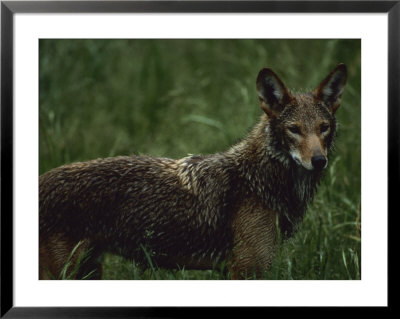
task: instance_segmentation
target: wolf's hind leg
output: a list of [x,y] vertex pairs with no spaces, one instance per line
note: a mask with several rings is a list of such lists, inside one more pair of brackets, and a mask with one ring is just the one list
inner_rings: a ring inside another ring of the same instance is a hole
[[99,254],[92,247],[89,240],[78,241],[70,239],[66,234],[57,234],[46,236],[40,236],[39,243],[39,279],[100,279],[101,275],[101,264],[98,260]]

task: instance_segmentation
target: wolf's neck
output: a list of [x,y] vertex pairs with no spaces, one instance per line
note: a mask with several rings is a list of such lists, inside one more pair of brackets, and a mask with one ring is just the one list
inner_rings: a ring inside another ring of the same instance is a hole
[[239,186],[244,194],[252,194],[257,196],[266,208],[275,210],[279,214],[281,221],[281,227],[290,234],[295,226],[302,218],[308,203],[312,200],[317,184],[320,178],[314,172],[310,172],[300,167],[286,154],[281,149],[276,138],[274,138],[269,130],[268,122],[263,118],[253,129],[247,137],[227,151],[227,155],[234,161],[238,173],[241,177],[243,184]]
[[260,173],[261,173],[260,169],[263,171],[267,170],[268,175],[263,177],[268,178],[274,171],[281,170],[287,171],[292,164],[287,154],[285,154],[277,144],[276,138],[273,138],[269,128],[269,123],[263,116],[260,121],[255,125],[247,137],[246,137],[227,151],[227,155],[234,160],[235,163],[241,173],[249,178],[252,176],[251,183],[254,183],[254,177],[261,178]]

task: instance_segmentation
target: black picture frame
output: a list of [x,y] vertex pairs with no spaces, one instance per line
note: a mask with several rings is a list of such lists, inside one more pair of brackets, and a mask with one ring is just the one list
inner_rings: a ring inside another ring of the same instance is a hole
[[[13,163],[13,22],[15,13],[90,13],[155,12],[162,13],[239,12],[254,13],[258,12],[281,13],[388,13],[388,19],[388,171],[388,188],[388,216],[390,225],[390,216],[389,212],[395,209],[395,200],[398,195],[399,179],[399,161],[400,125],[398,125],[400,104],[400,0],[395,1],[1,1],[1,280],[1,317],[12,318],[68,318],[72,317],[81,318],[100,318],[111,317],[116,318],[139,317],[185,317],[189,308],[131,308],[127,307],[117,308],[109,307],[101,308],[95,307],[81,308],[77,307],[59,308],[36,307],[32,308],[14,307],[13,296]],[[226,309],[218,308],[213,310],[215,315],[226,314]],[[196,310],[196,316],[204,312]],[[390,297],[387,304],[390,305]]]

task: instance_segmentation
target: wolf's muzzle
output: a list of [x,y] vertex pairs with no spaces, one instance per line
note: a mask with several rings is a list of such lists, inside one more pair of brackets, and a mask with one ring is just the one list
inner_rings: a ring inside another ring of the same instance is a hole
[[312,166],[316,169],[320,170],[326,167],[327,161],[326,157],[322,155],[317,155],[319,156],[313,156],[311,160]]

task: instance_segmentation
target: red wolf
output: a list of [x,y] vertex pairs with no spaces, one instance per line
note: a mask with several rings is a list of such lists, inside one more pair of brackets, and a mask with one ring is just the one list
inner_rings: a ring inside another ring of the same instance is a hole
[[[212,155],[189,156],[178,160],[145,156],[122,156],[65,165],[43,174],[39,179],[39,279],[57,278],[65,265],[69,264],[71,270],[76,263],[78,270],[72,278],[83,278],[92,271],[96,271],[92,278],[101,278],[101,256],[108,251],[145,264],[149,257],[156,266],[165,268],[210,269],[225,261],[233,278],[243,278],[253,274],[260,278],[271,264],[276,248],[278,230],[286,237],[292,235],[302,218],[328,163],[328,156],[332,148],[336,132],[335,113],[340,105],[342,93],[347,79],[347,70],[345,64],[339,64],[319,85],[313,92],[295,94],[289,91],[274,72],[267,68],[260,70],[256,82],[261,109],[265,112],[247,137],[226,151]],[[78,256],[89,251],[89,257],[77,264]]]

